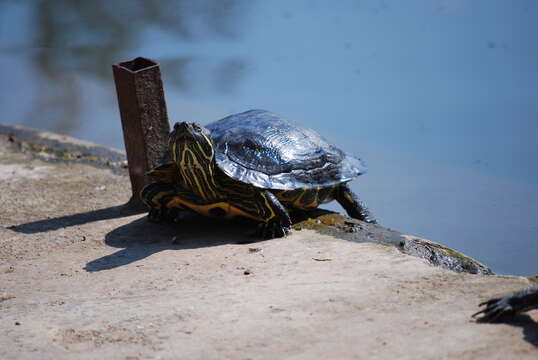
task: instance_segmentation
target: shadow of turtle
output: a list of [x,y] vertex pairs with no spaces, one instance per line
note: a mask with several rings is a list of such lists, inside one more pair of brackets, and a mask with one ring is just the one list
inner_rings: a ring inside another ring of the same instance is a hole
[[229,244],[248,243],[260,240],[252,235],[256,228],[256,223],[245,219],[229,220],[209,218],[193,214],[188,214],[178,223],[152,223],[145,217],[136,220],[113,230],[105,236],[105,243],[109,246],[122,249],[114,253],[88,262],[83,269],[89,272],[93,272],[112,269],[138,261],[158,252],[168,250],[178,250],[199,248]]
[[528,342],[534,346],[538,348],[538,323],[534,321],[527,314],[525,321],[521,321],[521,323],[510,324],[510,325],[522,327],[523,331],[524,340]]
[[[122,266],[141,260],[156,253],[167,250],[179,250],[208,247],[229,244],[245,244],[264,240],[254,236],[257,227],[257,223],[248,219],[239,217],[231,220],[205,217],[192,213],[184,212],[179,223],[151,223],[145,216],[130,223],[117,228],[105,235],[105,243],[109,246],[122,249],[114,253],[88,262],[84,268],[88,272],[94,272],[113,269]],[[292,223],[296,223],[304,220],[333,212],[321,209],[314,209],[307,211],[295,211],[291,213]]]
[[33,234],[57,230],[63,228],[79,225],[87,224],[87,223],[118,218],[130,215],[124,212],[122,212],[123,206],[111,206],[111,207],[90,211],[79,213],[53,218],[49,218],[41,220],[24,223],[7,227],[9,229],[16,232],[27,234]]
[[[531,318],[528,314],[519,314],[512,317],[502,317],[496,321],[490,323],[504,324],[509,325],[515,327],[521,327],[523,335],[523,339],[532,345],[538,348],[538,323]],[[486,322],[479,322],[480,323],[488,323]]]

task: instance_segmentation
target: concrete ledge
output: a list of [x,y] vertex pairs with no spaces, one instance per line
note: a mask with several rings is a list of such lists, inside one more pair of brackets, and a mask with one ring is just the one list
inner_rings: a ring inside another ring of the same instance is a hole
[[468,272],[487,273],[487,267],[439,244],[332,214],[320,214],[314,219],[299,221],[288,238],[244,244],[252,230],[249,223],[223,222],[194,217],[176,225],[150,225],[143,215],[123,216],[118,209],[131,196],[126,170],[115,164],[117,151],[82,143],[63,137],[52,139],[80,153],[81,157],[64,156],[48,135],[27,128],[23,134],[3,125],[0,135],[0,317],[0,359],[166,359],[279,358],[384,359],[389,358],[534,359],[538,358],[538,313],[534,311],[503,324],[477,324],[469,318],[482,300],[529,286],[531,280],[516,276],[473,275]]

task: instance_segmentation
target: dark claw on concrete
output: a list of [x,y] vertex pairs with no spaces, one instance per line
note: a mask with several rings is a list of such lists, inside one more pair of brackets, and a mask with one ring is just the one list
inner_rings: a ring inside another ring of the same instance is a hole
[[[495,322],[503,318],[510,317],[515,315],[515,311],[509,303],[508,297],[503,297],[501,298],[495,298],[479,304],[479,306],[486,306],[485,308],[479,311],[472,315],[475,319],[476,317],[478,322]],[[482,315],[479,317],[477,316]]]
[[256,237],[260,237],[266,239],[278,238],[286,236],[290,232],[290,227],[283,226],[277,221],[270,221],[266,223],[260,223],[255,234]]
[[493,298],[478,305],[486,307],[472,315],[475,318],[480,322],[497,322],[508,318],[512,318],[516,315],[520,313],[534,309],[538,309],[538,285],[535,285],[514,293],[498,298]]

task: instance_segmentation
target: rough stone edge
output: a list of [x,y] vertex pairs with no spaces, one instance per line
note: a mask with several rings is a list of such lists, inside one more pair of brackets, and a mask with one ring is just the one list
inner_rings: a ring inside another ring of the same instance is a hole
[[474,274],[493,275],[494,273],[490,268],[476,260],[457,251],[438,243],[411,235],[404,234],[400,234],[405,243],[401,246],[401,251],[408,254],[426,259],[432,264],[443,268],[458,272],[464,272]]
[[[411,235],[404,234],[379,226],[363,222],[335,213],[320,209],[308,214],[310,218],[297,221],[294,227],[297,231],[303,228],[312,229],[339,238],[356,242],[372,242],[396,247],[403,253],[425,259],[432,265],[458,272],[489,275],[493,274],[490,268],[471,258],[457,251],[437,243]],[[28,153],[35,157],[45,161],[60,162],[78,162],[100,167],[107,167],[126,175],[127,162],[125,153],[119,150],[88,142],[71,137],[26,127],[0,123],[0,136],[6,136],[21,152]]]
[[96,144],[71,137],[18,125],[12,125],[0,122],[0,136],[5,136],[10,143],[17,147],[20,152],[27,153],[34,157],[44,161],[55,162],[77,162],[99,167],[106,167],[124,174],[127,167],[126,155],[123,151]]
[[494,274],[490,268],[474,259],[438,243],[411,235],[403,234],[399,232],[376,225],[367,223],[338,214],[319,209],[317,216],[313,219],[305,219],[294,224],[295,230],[308,229],[312,229],[324,234],[355,242],[373,242],[388,246],[393,246],[403,253],[413,256],[423,258],[433,265],[456,272],[487,275],[492,275]]

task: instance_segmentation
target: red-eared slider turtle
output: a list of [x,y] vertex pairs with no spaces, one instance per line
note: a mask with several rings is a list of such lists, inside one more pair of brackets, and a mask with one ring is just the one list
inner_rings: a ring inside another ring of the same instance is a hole
[[150,207],[149,220],[173,219],[177,209],[194,211],[207,216],[220,217],[242,216],[261,222],[257,233],[264,238],[283,237],[289,230],[291,223],[288,210],[313,208],[335,199],[339,202],[351,217],[370,222],[376,222],[347,185],[349,181],[365,172],[365,167],[360,160],[347,154],[329,143],[314,131],[299,126],[270,112],[262,110],[251,110],[242,113],[229,116],[208,125],[204,128],[194,123],[176,123],[169,137],[169,149],[171,160],[147,173],[155,182],[146,186],[141,193],[141,198]]

